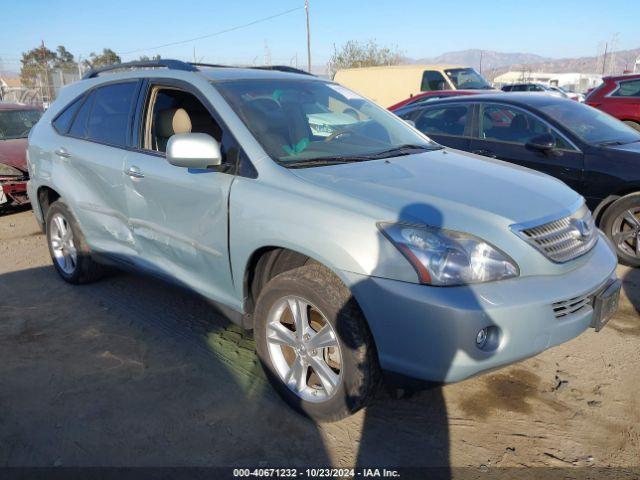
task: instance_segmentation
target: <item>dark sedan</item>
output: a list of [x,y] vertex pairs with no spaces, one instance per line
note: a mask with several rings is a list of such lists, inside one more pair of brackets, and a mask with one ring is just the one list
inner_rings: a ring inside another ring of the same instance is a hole
[[600,227],[615,244],[620,261],[631,266],[640,266],[640,133],[622,122],[598,110],[571,100],[542,95],[511,93],[452,98],[432,101],[425,105],[411,106],[395,111],[400,117],[413,122],[417,128],[434,140],[446,146],[518,164],[555,176],[584,196]]

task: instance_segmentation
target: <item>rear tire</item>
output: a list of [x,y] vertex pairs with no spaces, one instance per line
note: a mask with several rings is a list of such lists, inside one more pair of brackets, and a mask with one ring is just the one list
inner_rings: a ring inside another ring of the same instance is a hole
[[103,276],[106,268],[97,263],[92,259],[90,250],[77,221],[67,205],[60,198],[48,207],[46,217],[46,233],[48,246],[55,269],[62,278],[69,283],[74,284],[88,283],[97,280]]
[[319,421],[336,421],[356,412],[372,399],[379,383],[380,373],[373,339],[362,313],[350,292],[334,274],[320,264],[310,264],[278,275],[269,281],[259,296],[254,313],[254,334],[257,352],[269,381],[288,404],[302,414]]
[[633,267],[640,267],[640,193],[637,193],[628,195],[617,200],[606,209],[602,217],[601,226],[603,231],[612,242],[616,250],[620,263]]
[[626,120],[628,121],[624,121],[624,123],[630,126],[635,129],[635,130],[640,131],[640,123],[634,121]]

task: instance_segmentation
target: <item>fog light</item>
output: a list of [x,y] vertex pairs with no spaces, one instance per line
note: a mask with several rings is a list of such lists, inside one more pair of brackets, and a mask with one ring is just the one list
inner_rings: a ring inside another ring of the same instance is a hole
[[492,325],[482,329],[477,332],[475,341],[478,348],[486,352],[491,352],[496,350],[499,346],[501,342],[501,332],[500,328],[494,325]]
[[478,347],[482,349],[485,345],[487,341],[488,336],[486,328],[482,328],[477,334],[476,339],[476,343]]

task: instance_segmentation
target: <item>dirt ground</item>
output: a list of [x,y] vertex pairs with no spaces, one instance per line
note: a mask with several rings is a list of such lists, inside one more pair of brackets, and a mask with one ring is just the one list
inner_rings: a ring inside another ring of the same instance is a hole
[[618,275],[625,280],[620,312],[600,334],[590,330],[574,340],[514,366],[467,381],[395,399],[383,389],[369,408],[342,422],[318,426],[292,412],[268,387],[252,352],[252,340],[215,313],[213,308],[196,295],[145,276],[119,273],[92,285],[73,287],[61,281],[51,265],[45,242],[29,210],[0,217],[0,466],[291,466],[295,465],[334,466],[472,466],[478,468],[501,466],[639,466],[640,453],[640,272],[620,267]]

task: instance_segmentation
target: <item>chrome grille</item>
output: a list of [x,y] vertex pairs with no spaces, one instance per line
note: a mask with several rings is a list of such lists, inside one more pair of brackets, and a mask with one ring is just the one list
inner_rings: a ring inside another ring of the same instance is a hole
[[541,252],[552,261],[559,263],[570,261],[588,252],[596,244],[598,237],[598,232],[593,219],[587,207],[583,204],[576,212],[571,215],[562,218],[537,225],[523,224],[513,225],[512,229],[522,238]]
[[555,317],[559,319],[566,316],[576,313],[588,306],[592,306],[593,294],[589,294],[570,299],[553,303],[553,308]]

